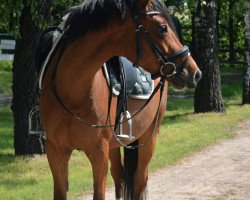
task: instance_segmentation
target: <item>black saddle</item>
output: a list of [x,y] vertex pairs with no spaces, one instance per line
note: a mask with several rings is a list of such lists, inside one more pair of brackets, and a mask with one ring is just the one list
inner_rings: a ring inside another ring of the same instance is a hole
[[35,55],[35,59],[36,71],[39,73],[43,64],[49,53],[52,48],[53,44],[53,35],[56,30],[58,30],[58,28],[53,26],[46,29],[39,34],[36,41]]

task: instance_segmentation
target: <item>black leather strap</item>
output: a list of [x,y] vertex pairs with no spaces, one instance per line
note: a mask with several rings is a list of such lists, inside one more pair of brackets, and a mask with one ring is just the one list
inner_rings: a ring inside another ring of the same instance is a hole
[[144,14],[138,13],[135,12],[136,8],[133,8],[132,12],[131,12],[135,22],[137,28],[136,31],[136,40],[137,48],[136,50],[137,54],[135,63],[138,63],[139,58],[141,58],[143,54],[142,52],[141,43],[141,35],[143,35],[145,40],[151,49],[156,55],[161,62],[163,66],[167,66],[168,63],[173,61],[180,57],[185,56],[183,63],[176,69],[176,72],[166,76],[159,71],[155,74],[152,75],[152,78],[155,79],[159,77],[163,77],[168,78],[168,77],[173,75],[177,75],[182,72],[183,68],[186,66],[188,58],[188,53],[190,52],[189,47],[185,45],[181,50],[176,53],[175,53],[168,57],[165,55],[154,41],[147,30],[146,31],[141,22],[141,18],[142,16],[146,16],[161,15],[161,13],[156,11],[152,11]]

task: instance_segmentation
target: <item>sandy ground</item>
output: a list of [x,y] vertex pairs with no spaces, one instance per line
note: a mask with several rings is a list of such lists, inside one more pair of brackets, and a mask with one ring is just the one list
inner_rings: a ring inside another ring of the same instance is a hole
[[[203,151],[183,160],[182,162],[177,165],[166,168],[153,173],[149,174],[148,192],[148,199],[151,200],[226,200],[250,200],[250,121],[241,123],[237,132],[238,136],[231,140],[222,141],[218,144],[211,146]],[[114,192],[114,188],[112,188],[107,190],[106,199],[111,200],[115,199]],[[78,199],[90,200],[93,198],[91,192],[90,194]]]

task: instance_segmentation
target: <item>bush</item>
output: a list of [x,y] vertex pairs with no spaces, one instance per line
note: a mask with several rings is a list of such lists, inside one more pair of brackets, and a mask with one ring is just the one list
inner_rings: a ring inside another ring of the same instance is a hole
[[12,61],[0,61],[0,70],[3,71],[8,71],[8,72],[12,71],[12,63],[13,65]]

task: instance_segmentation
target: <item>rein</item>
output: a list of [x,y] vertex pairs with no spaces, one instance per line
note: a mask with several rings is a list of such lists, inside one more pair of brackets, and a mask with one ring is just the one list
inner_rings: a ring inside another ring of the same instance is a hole
[[[67,108],[59,96],[57,92],[55,83],[56,77],[56,72],[57,70],[67,44],[67,42],[64,43],[61,49],[59,54],[59,58],[52,76],[52,82],[51,86],[52,92],[54,96],[60,105],[64,110],[66,112],[79,121],[84,124],[93,128],[110,128],[111,131],[114,137],[117,141],[119,143],[126,148],[131,149],[135,149],[143,146],[148,143],[151,139],[155,130],[157,123],[159,119],[159,110],[161,101],[163,94],[166,79],[175,75],[177,75],[182,72],[188,60],[189,54],[189,49],[186,45],[179,51],[168,57],[164,55],[158,46],[154,41],[147,30],[146,31],[141,22],[141,17],[137,13],[133,7],[133,9],[129,8],[133,17],[137,27],[135,33],[136,33],[137,53],[136,64],[140,56],[142,58],[142,53],[140,41],[140,35],[143,34],[145,40],[151,49],[161,62],[162,63],[160,69],[156,74],[152,75],[152,78],[155,79],[161,76],[161,78],[158,84],[155,88],[150,96],[142,107],[131,116],[128,117],[124,120],[116,121],[116,123],[112,124],[110,116],[110,110],[112,99],[112,93],[110,89],[110,92],[108,104],[108,109],[106,121],[104,125],[93,124],[86,121],[81,118]],[[130,121],[144,109],[152,99],[160,88],[160,97],[155,120],[155,124],[152,130],[152,132],[148,139],[145,143],[136,146],[132,146],[124,144],[119,137],[115,133],[117,126]],[[173,59],[174,60],[185,55],[184,60],[181,64],[177,70],[175,63],[173,63]],[[148,17],[156,15],[161,15],[161,13],[157,11],[152,11],[144,14],[144,16],[148,16]],[[167,68],[171,68],[171,73],[164,73]]]
[[[59,58],[52,76],[52,80],[51,89],[54,96],[60,105],[66,113],[67,113],[77,120],[84,124],[93,128],[110,128],[112,134],[118,143],[122,145],[124,147],[128,149],[136,149],[141,147],[147,144],[151,139],[155,130],[159,117],[159,111],[161,100],[162,98],[165,85],[165,79],[166,78],[162,77],[150,96],[146,101],[142,107],[131,116],[125,119],[126,120],[119,121],[114,124],[112,124],[110,116],[110,111],[112,100],[112,91],[110,86],[110,91],[108,103],[108,110],[105,124],[103,125],[93,124],[89,122],[85,121],[85,120],[78,116],[67,108],[59,96],[57,92],[56,86],[55,84],[56,76],[56,72],[66,46],[67,42],[65,43],[64,43],[62,48],[60,51]],[[115,132],[118,125],[122,125],[123,123],[128,122],[131,120],[143,110],[148,104],[159,90],[160,88],[160,97],[157,109],[157,116],[155,119],[155,124],[152,130],[152,132],[150,136],[144,144],[136,145],[138,146],[127,145],[121,141],[118,137]]]
[[[56,76],[54,76],[52,80],[52,87],[51,87],[53,94],[62,108],[69,114],[73,117],[78,120],[84,124],[89,126],[93,128],[112,128],[124,123],[132,119],[142,111],[148,104],[152,99],[159,89],[163,90],[165,85],[165,79],[162,78],[157,85],[150,96],[142,107],[135,113],[129,118],[115,124],[113,124],[107,125],[107,123],[110,118],[110,108],[112,99],[113,98],[109,97],[108,110],[106,123],[103,125],[93,124],[86,121],[81,118],[69,110],[65,105],[59,96],[56,89],[55,82]],[[161,101],[162,93],[164,92],[161,92],[160,99]],[[111,97],[112,95],[112,91],[110,95]]]

